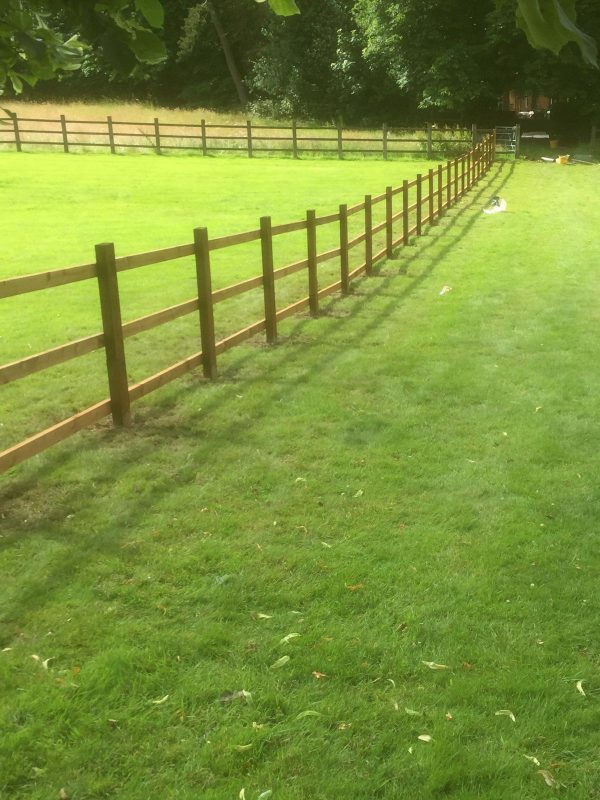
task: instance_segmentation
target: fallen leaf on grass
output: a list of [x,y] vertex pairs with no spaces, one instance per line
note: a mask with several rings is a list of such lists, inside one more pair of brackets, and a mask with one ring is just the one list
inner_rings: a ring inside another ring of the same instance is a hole
[[255,613],[255,618],[259,620],[271,619],[273,615],[269,615],[262,613]]
[[362,491],[364,490],[360,489],[353,495],[354,498],[358,498],[362,496],[364,492]]
[[440,664],[433,662],[426,661],[422,661],[422,664],[433,670],[443,670],[448,669],[450,668],[446,665]]
[[13,648],[11,647],[6,647],[2,649],[2,652],[8,652],[13,650]]
[[33,654],[32,654],[31,658],[38,663],[42,665],[45,670],[48,670],[48,665],[51,660],[55,659],[52,657],[42,660],[39,655]]
[[342,722],[340,722],[337,727],[338,727],[338,730],[346,730],[352,727],[352,723]]
[[276,669],[280,668],[290,661],[290,656],[285,655],[280,658],[270,666],[270,669]]
[[446,720],[451,721],[453,720],[453,715],[448,712],[445,715]]
[[416,710],[406,707],[405,708],[405,713],[411,716],[422,716],[422,713]]
[[65,789],[61,788],[59,791],[58,796],[59,800],[69,800],[69,796]]
[[294,719],[299,720],[307,717],[316,716],[320,716],[322,715],[318,712],[314,710],[309,709],[299,713]]
[[289,641],[300,636],[300,634],[298,633],[290,633],[282,638],[279,643],[280,644],[285,644],[289,643]]
[[419,741],[427,742],[431,742],[433,739],[433,737],[427,734],[422,734],[417,737]]
[[318,671],[313,671],[312,674],[316,679],[321,679],[329,676],[327,676],[327,675]]
[[245,789],[246,788],[242,788],[239,793],[238,798],[239,796],[239,800],[246,800]]
[[535,766],[541,766],[540,762],[539,761],[535,756],[531,756],[524,754],[524,757],[528,760],[532,762]]
[[587,695],[586,694],[582,687],[583,680],[579,680],[576,685],[577,690],[581,695],[585,697]]
[[507,709],[503,709],[495,712],[496,717],[497,716],[508,716],[512,721],[515,724],[516,720],[515,716],[512,711],[511,711]]
[[353,591],[357,591],[365,587],[363,583],[357,583],[359,584],[351,585],[345,584],[345,586],[348,590]]
[[271,791],[270,789],[263,792],[258,796],[257,800],[265,800],[271,796],[272,794],[272,789]]
[[322,546],[328,549],[332,549],[332,545],[324,541],[321,541]]
[[168,700],[169,696],[168,694],[163,697],[159,699],[151,701],[153,705],[162,705]]
[[440,296],[442,296],[446,294],[452,290],[452,287],[451,287],[447,285],[443,286],[439,293]]
[[538,772],[542,777],[548,786],[554,786],[556,783],[556,781],[552,774],[548,770],[542,769],[538,770]]
[[242,752],[251,749],[253,746],[253,744],[248,744],[244,745],[235,745],[235,749],[240,752]]

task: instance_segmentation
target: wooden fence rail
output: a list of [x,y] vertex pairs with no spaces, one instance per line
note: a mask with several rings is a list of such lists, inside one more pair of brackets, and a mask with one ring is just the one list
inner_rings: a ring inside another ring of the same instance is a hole
[[341,127],[300,125],[293,121],[287,126],[261,125],[248,120],[243,125],[208,123],[203,118],[197,124],[162,122],[156,117],[151,121],[117,121],[110,115],[101,120],[68,120],[64,114],[56,118],[21,117],[8,111],[9,116],[0,118],[0,148],[13,147],[19,152],[29,148],[56,146],[68,154],[74,148],[105,148],[115,155],[119,150],[133,148],[161,153],[176,150],[196,151],[204,156],[229,150],[246,153],[249,158],[261,153],[289,153],[296,159],[302,154],[314,152],[329,154],[340,159],[346,154],[380,154],[385,160],[399,154],[425,154],[432,159],[433,153],[453,148],[459,151],[468,144],[475,145],[478,140],[477,129],[438,128],[430,123],[425,129],[394,127],[384,124],[380,132],[368,129],[345,130]]
[[[494,162],[495,142],[492,133],[467,153],[398,187],[389,187],[377,196],[368,196],[354,206],[340,205],[337,213],[317,216],[314,210],[307,211],[306,219],[272,226],[271,218],[263,215],[258,229],[211,239],[206,228],[195,228],[192,242],[149,252],[117,257],[112,242],[96,245],[94,263],[0,280],[0,299],[29,293],[93,278],[97,280],[103,330],[75,341],[0,366],[0,384],[7,384],[34,373],[99,349],[105,349],[109,397],[40,432],[0,453],[0,474],[108,415],[116,426],[130,425],[130,404],[201,365],[205,378],[214,379],[217,375],[218,356],[240,343],[264,331],[268,343],[276,342],[279,321],[308,308],[311,315],[317,316],[321,299],[340,290],[343,296],[348,293],[350,281],[363,273],[369,275],[377,262],[392,255],[395,248],[408,245],[412,236],[421,234],[425,225],[434,223],[484,176]],[[118,281],[119,272],[185,257],[195,256],[197,287],[197,297],[128,322],[122,322]],[[134,384],[128,385],[124,339],[189,314],[198,314],[201,350],[159,372]],[[262,274],[213,291],[211,276],[211,252],[254,241],[260,242]],[[214,305],[262,286],[264,298],[264,317],[220,340],[215,337]],[[273,237],[304,230],[306,234],[306,252],[296,261],[275,269],[273,255]],[[306,270],[308,295],[282,308],[277,308],[276,288],[278,280]],[[336,223],[339,227],[339,245],[324,252],[318,252],[318,228]],[[340,267],[340,279],[326,286],[320,286],[318,265],[338,258]],[[360,214],[365,230],[349,239],[348,219]],[[364,259],[350,271],[350,251],[364,243]],[[373,225],[373,208],[384,203],[385,219]],[[385,235],[385,247],[374,253],[374,236]],[[401,198],[401,207],[394,212],[394,198]]]

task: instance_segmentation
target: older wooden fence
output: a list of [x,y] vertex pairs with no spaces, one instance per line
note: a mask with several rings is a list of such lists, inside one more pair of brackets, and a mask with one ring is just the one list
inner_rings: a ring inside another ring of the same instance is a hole
[[[0,299],[91,279],[97,279],[103,331],[1,366],[0,384],[6,384],[101,348],[105,349],[109,397],[61,421],[0,453],[0,474],[108,415],[117,426],[129,426],[131,403],[201,365],[205,378],[216,378],[218,356],[240,343],[264,331],[268,343],[276,342],[279,321],[306,309],[317,316],[321,299],[336,292],[348,293],[351,280],[362,274],[371,275],[375,264],[382,259],[391,257],[395,248],[408,245],[414,235],[420,236],[425,225],[434,223],[475,185],[489,169],[494,159],[494,138],[491,134],[467,153],[396,187],[389,187],[377,196],[366,196],[363,201],[350,207],[343,203],[335,213],[319,216],[312,210],[307,211],[305,219],[272,226],[271,217],[263,216],[257,229],[212,239],[203,227],[194,230],[193,241],[159,250],[117,257],[112,243],[96,245],[94,263],[0,280]],[[128,322],[122,319],[117,273],[193,255],[196,269],[197,297]],[[132,385],[128,384],[124,339],[192,313],[199,314],[201,350]],[[260,242],[262,273],[230,286],[213,291],[211,281],[211,253],[247,242]],[[214,305],[262,286],[264,297],[264,317],[220,340],[215,338]],[[273,256],[273,237],[306,230],[306,250],[297,261],[275,268]],[[277,309],[276,283],[285,277],[305,270],[309,295],[285,307]],[[339,246],[323,252],[318,251],[318,227],[335,223],[339,225]],[[319,284],[319,264],[339,257],[339,279],[326,287]],[[348,219],[359,214],[364,216],[364,230],[351,239],[348,234]],[[350,270],[349,252],[364,243],[364,261]],[[373,208],[383,203],[384,217],[382,222],[373,225]],[[385,247],[374,253],[374,237],[378,234],[385,238]],[[393,207],[399,198],[400,208]]]
[[261,153],[289,153],[295,158],[310,152],[329,154],[341,159],[347,154],[377,155],[387,159],[397,155],[424,153],[431,159],[434,153],[454,148],[454,152],[460,152],[467,144],[477,144],[476,125],[472,129],[442,128],[429,124],[424,129],[393,127],[384,124],[380,130],[366,129],[345,130],[339,123],[336,127],[302,125],[292,122],[287,126],[261,125],[248,120],[243,124],[208,123],[203,118],[198,124],[162,122],[157,118],[146,122],[118,121],[111,116],[101,120],[67,119],[64,114],[57,118],[21,117],[14,113],[0,120],[0,147],[13,148],[20,152],[26,149],[56,147],[67,153],[76,148],[108,149],[113,154],[127,149],[149,150],[159,153],[177,150],[195,151],[204,155],[226,151],[242,152],[252,157]]

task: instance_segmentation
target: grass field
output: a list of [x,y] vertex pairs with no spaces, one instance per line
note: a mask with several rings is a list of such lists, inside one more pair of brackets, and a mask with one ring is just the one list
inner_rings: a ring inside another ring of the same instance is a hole
[[[40,800],[63,793],[75,800],[110,797],[304,800],[449,798],[598,800],[600,784],[598,598],[598,446],[593,433],[600,391],[597,169],[508,162],[499,166],[429,234],[355,286],[349,299],[331,298],[319,319],[286,320],[278,347],[245,345],[222,357],[220,379],[209,385],[193,373],[140,403],[130,432],[92,429],[4,476],[0,485],[0,685],[0,797]],[[124,252],[186,239],[203,194],[178,171],[156,211],[144,193],[150,159],[119,159],[120,183],[107,193],[86,170],[107,171],[108,159],[29,156],[14,162],[3,159],[3,194],[21,192],[2,217],[7,262],[25,272],[85,260],[87,244],[110,236]],[[220,188],[210,209],[214,232],[231,232],[234,202],[241,229],[272,208],[286,220],[304,211],[307,187],[324,210],[397,180],[380,164],[316,164],[289,177],[290,162],[260,163],[273,171],[261,187],[238,176],[252,165],[237,160],[202,163]],[[27,341],[38,342],[40,323],[56,332],[52,311],[14,312],[2,344],[21,318]],[[487,217],[480,210],[493,193],[507,198],[508,213]],[[66,308],[62,316],[80,320],[80,308]],[[70,206],[56,206],[68,187]],[[148,278],[150,296],[163,285]]]
[[[65,116],[65,129],[70,152],[93,151],[106,153],[111,143],[107,117],[112,119],[112,136],[117,152],[138,153],[155,151],[156,143],[154,119],[158,119],[161,151],[163,155],[202,155],[200,122],[205,119],[208,154],[236,154],[247,157],[247,114],[239,113],[223,114],[204,109],[179,109],[159,108],[139,103],[106,102],[102,103],[32,103],[15,101],[10,103],[10,111],[18,115],[18,125],[23,151],[63,150],[63,130],[60,117]],[[292,124],[290,120],[279,120],[252,117],[252,151],[255,157],[275,156],[284,157],[280,150],[292,158]],[[335,122],[319,123],[299,119],[296,137],[300,157],[337,157],[338,142]],[[343,125],[342,148],[346,159],[383,158],[383,128],[350,128]],[[388,128],[387,152],[390,159],[403,158],[412,153],[419,155],[427,151],[426,125],[416,127]],[[434,151],[443,151],[446,158],[460,155],[472,140],[471,129],[434,127],[432,142]],[[0,151],[14,151],[16,145],[12,119],[0,109]]]
[[[6,153],[2,157],[2,193],[8,202],[0,219],[0,237],[5,244],[0,278],[94,261],[94,244],[113,240],[119,256],[193,241],[193,228],[205,224],[213,237],[258,228],[261,215],[271,214],[274,224],[303,219],[308,208],[315,208],[319,214],[336,212],[340,202],[358,203],[367,192],[375,195],[432,166],[424,160],[392,164],[353,162],[340,166],[335,160],[302,163],[280,160],[261,161],[230,159],[164,159],[153,157]],[[2,388],[0,450],[38,430],[41,417],[49,425],[107,396],[104,354],[97,352]],[[0,365],[102,330],[95,280],[3,300],[2,313],[10,333],[0,338]],[[120,274],[124,321],[194,297],[197,291],[194,261],[189,258]],[[127,341],[127,351],[131,382],[141,379],[198,350],[199,330],[197,316],[191,315]],[[261,273],[260,242],[216,252],[213,259],[213,285],[218,288]],[[215,314],[219,337],[263,318],[261,289],[218,306]],[[277,267],[306,256],[306,235],[303,231],[275,239],[274,252]],[[307,295],[305,272],[277,283],[279,307]],[[339,243],[338,224],[319,228],[318,244],[320,252]],[[339,270],[335,262],[320,266],[321,286],[333,281]],[[351,218],[351,236],[361,231],[362,215]],[[353,265],[363,260],[361,247],[353,252]],[[376,207],[377,221],[385,211],[382,203]],[[15,406],[23,408],[19,416],[9,413]]]

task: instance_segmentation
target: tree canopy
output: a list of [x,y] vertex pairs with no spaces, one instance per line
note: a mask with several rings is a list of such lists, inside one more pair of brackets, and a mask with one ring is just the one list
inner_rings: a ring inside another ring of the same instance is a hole
[[266,114],[295,114],[320,118],[341,115],[352,121],[399,118],[432,111],[452,116],[471,115],[495,109],[502,92],[510,88],[569,100],[594,113],[600,110],[600,88],[596,66],[596,40],[600,34],[600,12],[594,0],[439,0],[255,0],[105,0],[96,3],[83,0],[4,0],[0,10],[0,87],[8,85],[10,92],[41,96],[45,91],[58,96],[107,95],[146,98],[173,105],[247,106]]

